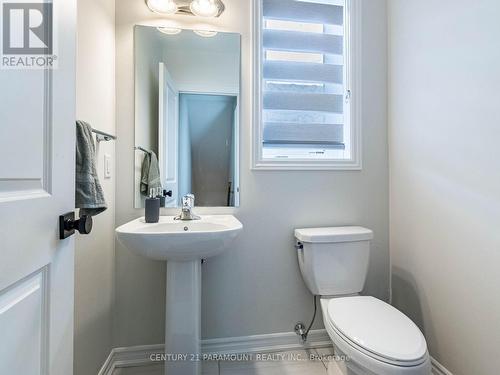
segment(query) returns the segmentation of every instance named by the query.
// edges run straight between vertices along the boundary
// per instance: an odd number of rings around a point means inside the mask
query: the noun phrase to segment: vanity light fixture
[[[205,38],[212,37],[213,37],[217,35],[218,33],[217,31],[201,30],[193,30],[194,33],[202,37],[207,37]]]
[[[151,11],[156,13],[163,14],[193,15],[203,17],[218,17],[225,11],[225,6],[222,0],[144,0]]]
[[[173,27],[157,27],[157,30],[165,34],[170,35],[176,35],[180,33],[181,33],[182,29]]]
[[[206,17],[216,17],[222,13],[223,9],[221,7],[222,3],[216,0],[193,0],[190,5],[190,9],[193,14],[197,16]]]
[[[177,12],[178,8],[177,3],[173,0],[147,0],[147,5],[151,11],[156,12],[154,13],[169,14],[173,14]]]

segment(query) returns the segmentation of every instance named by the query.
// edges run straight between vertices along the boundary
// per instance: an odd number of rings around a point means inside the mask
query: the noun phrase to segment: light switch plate
[[[111,157],[109,154],[105,154],[104,157],[104,177],[107,179],[111,178]]]

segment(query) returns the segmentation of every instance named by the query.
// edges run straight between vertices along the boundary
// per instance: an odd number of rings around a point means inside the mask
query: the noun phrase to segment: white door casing
[[[240,151],[240,115],[239,102],[240,98],[238,94],[237,99],[237,103],[234,111],[233,138],[234,155],[232,155],[234,164],[233,171],[233,184],[232,189],[234,196],[234,206],[239,208],[240,204],[240,157],[239,159]]]
[[[159,162],[163,188],[172,191],[172,197],[166,197],[166,207],[177,207],[179,203],[178,158],[179,146],[179,117],[178,113],[179,103],[179,93],[173,80],[164,63],[160,62],[159,67],[159,121],[158,125],[159,133]]]
[[[74,210],[75,152],[75,60],[76,0],[54,1],[54,32],[56,36],[58,68],[51,70],[0,70],[0,374],[45,375],[71,375],[73,371],[74,241],[73,237],[60,242],[58,238],[58,215]]]

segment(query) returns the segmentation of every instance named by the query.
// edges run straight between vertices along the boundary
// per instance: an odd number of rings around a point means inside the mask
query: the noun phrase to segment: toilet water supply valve
[[[297,335],[301,337],[302,344],[306,343],[308,336],[310,330],[314,322],[316,316],[317,310],[317,303],[316,296],[317,298],[316,294],[313,298],[314,311],[312,319],[307,329],[303,322],[299,322],[295,325],[294,330]],[[302,251],[304,248],[303,244],[299,241],[297,241],[294,247],[298,251]]]
[[[307,335],[306,332],[307,330],[305,326],[302,322],[298,322],[295,326],[294,329],[296,334],[300,336],[303,343],[305,343],[307,339]]]
[[[313,316],[311,321],[307,329],[306,329],[305,325],[301,322],[299,322],[295,325],[294,330],[297,335],[301,337],[301,340],[304,345],[307,341],[308,335],[314,322],[316,316],[317,310],[317,298],[316,294],[313,298],[314,310]]]

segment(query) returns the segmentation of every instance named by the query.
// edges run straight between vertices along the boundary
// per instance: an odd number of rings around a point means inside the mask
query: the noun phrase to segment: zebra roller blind
[[[262,0],[262,18],[261,22],[262,42],[262,139],[264,147],[289,147],[306,146],[344,150],[346,134],[344,113],[346,112],[348,96],[345,81],[344,0]]]

